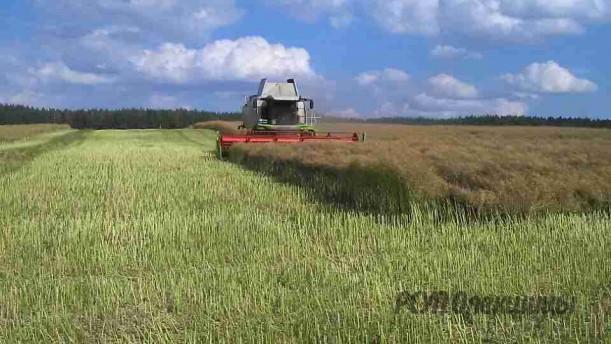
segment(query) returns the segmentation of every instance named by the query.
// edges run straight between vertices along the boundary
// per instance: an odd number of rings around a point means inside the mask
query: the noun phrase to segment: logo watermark
[[[535,295],[531,296],[525,295],[512,296],[506,295],[470,295],[461,291],[450,293],[446,291],[436,291],[430,292],[418,291],[411,293],[407,291],[402,291],[396,295],[395,313],[400,313],[403,308],[414,314],[436,314],[441,315],[449,313],[460,314],[484,314],[537,315],[548,315],[557,316],[574,313],[576,303],[574,298],[567,299],[561,296],[547,295]]]

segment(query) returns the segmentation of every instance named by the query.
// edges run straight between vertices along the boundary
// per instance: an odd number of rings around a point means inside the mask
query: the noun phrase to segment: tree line
[[[392,117],[361,119],[350,118],[352,119],[340,118],[326,117],[326,121],[370,123],[409,124],[424,125],[461,125],[504,126],[545,126],[568,127],[607,128],[611,129],[611,119],[595,119],[584,117],[547,117],[525,116],[509,116],[487,115],[482,116],[470,115],[450,118],[408,117]]]
[[[13,124],[29,124],[46,123],[67,124],[76,129],[139,129],[162,128],[167,129],[184,128],[199,122],[217,120],[238,121],[242,118],[240,113],[230,112],[217,112],[183,109],[166,110],[148,109],[94,109],[72,110],[48,108],[39,108],[20,105],[0,104],[0,125]],[[330,122],[386,123],[397,124],[444,125],[475,125],[498,126],[547,126],[570,127],[611,128],[611,119],[595,119],[584,117],[552,117],[487,115],[483,116],[470,115],[450,118],[408,117],[394,117],[359,119],[355,118],[350,119],[325,116],[325,121]]]
[[[46,123],[67,124],[76,129],[142,129],[161,128],[165,129],[184,128],[197,122],[215,120],[240,120],[241,114],[236,113],[223,113],[183,109],[166,110],[146,109],[118,109],[114,110],[104,109],[71,110],[47,108],[41,108],[19,105],[0,104],[0,125],[11,124],[31,124]]]

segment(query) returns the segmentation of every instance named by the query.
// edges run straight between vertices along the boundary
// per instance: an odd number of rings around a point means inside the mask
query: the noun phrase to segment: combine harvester
[[[334,132],[318,132],[315,127],[317,118],[313,110],[314,106],[313,100],[301,97],[294,79],[290,79],[285,83],[270,83],[265,79],[261,79],[258,94],[246,98],[242,109],[243,123],[238,129],[247,129],[246,134],[232,135],[221,133],[217,139],[217,154],[221,158],[234,143],[292,143],[315,142],[356,142],[365,140],[365,133],[360,136],[356,133]]]

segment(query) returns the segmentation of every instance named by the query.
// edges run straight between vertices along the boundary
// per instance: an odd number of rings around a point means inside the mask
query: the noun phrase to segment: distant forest
[[[239,120],[242,116],[237,113],[221,113],[183,109],[167,110],[141,109],[119,109],[115,110],[101,109],[75,110],[67,110],[44,108],[39,108],[17,105],[6,105],[0,104],[0,125],[7,124],[29,124],[46,123],[67,124],[76,129],[139,129],[162,128],[167,129],[184,128],[201,121],[218,120]]]
[[[103,109],[73,110],[28,107],[30,106],[0,104],[0,125],[9,124],[25,124],[46,123],[67,124],[76,129],[113,129],[184,128],[202,121],[220,120],[237,121],[241,119],[241,113],[221,113],[215,112],[183,109],[167,110],[143,109],[119,109],[115,110]],[[350,119],[325,116],[324,122],[388,123],[400,124],[439,125],[481,125],[504,126],[547,126],[570,127],[611,128],[611,120],[605,119],[594,119],[578,117],[545,117],[523,116],[500,116],[494,115],[476,116],[472,115],[445,119],[439,119],[420,117],[398,117],[359,119]]]
[[[407,124],[426,125],[471,125],[494,126],[545,126],[568,127],[607,128],[611,129],[611,120],[607,119],[593,119],[582,117],[545,117],[523,116],[509,116],[487,115],[480,116],[470,115],[443,119],[439,119],[424,117],[391,117],[381,118],[359,119],[354,118],[350,119],[330,117],[325,118],[327,122],[341,122],[374,123]]]

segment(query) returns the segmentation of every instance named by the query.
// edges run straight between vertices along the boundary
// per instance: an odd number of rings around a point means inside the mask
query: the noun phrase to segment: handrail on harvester
[[[217,153],[221,158],[224,151],[236,143],[292,143],[315,142],[357,142],[365,140],[365,133],[360,137],[358,133],[338,132],[315,132],[293,131],[254,131],[249,131],[245,134],[232,135],[228,134],[219,134],[217,141]]]

